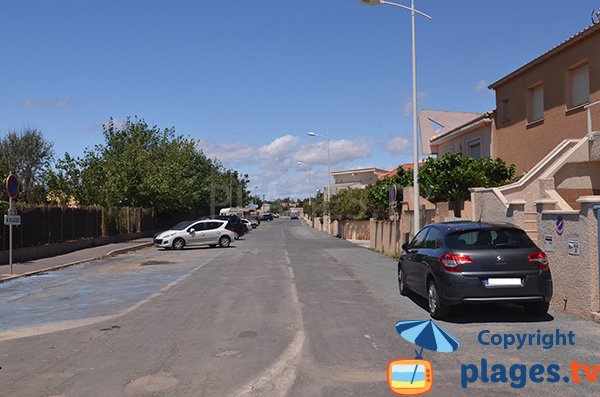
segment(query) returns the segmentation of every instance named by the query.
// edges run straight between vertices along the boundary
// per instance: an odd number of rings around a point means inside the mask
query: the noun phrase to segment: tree
[[[369,193],[367,189],[348,189],[343,191],[342,191],[332,197],[331,206],[330,204],[331,210],[332,218],[342,220],[348,219],[359,220],[365,220],[370,218],[371,214],[369,206],[368,193]]]
[[[368,198],[371,216],[378,219],[384,219],[389,212],[390,204],[390,186],[395,185],[398,191],[401,192],[403,187],[411,185],[413,176],[412,170],[405,170],[401,167],[398,167],[396,174],[392,177],[381,179],[374,184],[367,187],[368,193]],[[398,200],[402,195],[398,193],[397,197],[396,206],[398,206]]]
[[[460,153],[448,152],[441,157],[437,158],[428,158],[420,169],[419,176],[419,183],[421,187],[421,194],[430,201],[434,203],[448,201],[453,207],[455,216],[459,217],[461,208],[464,201],[470,198],[470,188],[479,187],[497,187],[512,181],[515,171],[515,165],[507,166],[503,159],[474,158],[465,156]]]
[[[10,171],[19,178],[22,195],[26,203],[33,204],[45,202],[45,194],[44,175],[49,170],[51,162],[53,159],[53,144],[45,139],[39,130],[30,128],[26,128],[20,131],[10,131],[7,135],[0,139],[0,168],[2,173],[7,176]]]
[[[240,177],[237,171],[224,169],[219,162],[209,160],[197,146],[197,142],[177,134],[173,128],[160,129],[156,126],[151,127],[142,119],[128,119],[120,128],[111,121],[103,126],[105,142],[85,151],[83,158],[74,158],[67,153],[57,164],[56,170],[48,174],[48,184],[53,196],[63,203],[74,200],[83,205],[98,205],[106,207],[152,207],[165,214],[193,210],[206,213],[211,210],[211,199],[216,203],[230,203],[229,188],[242,190],[242,201],[248,194],[246,187],[249,182],[248,175]]]

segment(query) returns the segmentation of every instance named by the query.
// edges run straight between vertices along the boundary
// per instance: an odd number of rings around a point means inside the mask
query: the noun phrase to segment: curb
[[[122,248],[111,251],[106,254],[99,257],[95,257],[50,267],[29,272],[0,279],[0,284],[20,278],[34,275],[46,272],[54,271],[73,266],[84,263],[98,260],[111,257],[131,251],[134,251],[153,246],[154,242],[150,242]]]

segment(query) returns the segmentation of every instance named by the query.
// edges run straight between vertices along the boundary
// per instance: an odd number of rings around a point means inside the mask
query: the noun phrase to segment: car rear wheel
[[[434,281],[432,279],[428,284],[427,294],[429,311],[432,318],[436,319],[440,319],[444,318],[447,314],[448,310],[441,302],[438,289]]]
[[[229,237],[225,236],[222,236],[219,240],[219,246],[224,248],[229,247],[231,241]]]
[[[180,250],[184,248],[185,246],[185,242],[182,238],[178,238],[174,240],[172,245],[174,250]]]
[[[408,289],[406,285],[405,279],[405,275],[401,266],[399,264],[398,269],[398,279],[399,291],[402,296],[404,296],[408,295]]]
[[[536,302],[532,303],[528,303],[524,304],[524,308],[527,314],[535,316],[541,316],[547,314],[549,307],[549,302]]]

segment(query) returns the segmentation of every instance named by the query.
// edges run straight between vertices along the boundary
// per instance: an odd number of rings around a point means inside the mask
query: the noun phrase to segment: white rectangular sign
[[[579,240],[576,238],[569,238],[568,241],[568,254],[571,255],[579,255],[580,253],[579,244]]]
[[[553,236],[551,235],[544,235],[544,251],[548,252],[552,252],[554,251],[553,242]]]
[[[4,224],[7,225],[20,225],[21,223],[21,219],[20,215],[4,215]]]

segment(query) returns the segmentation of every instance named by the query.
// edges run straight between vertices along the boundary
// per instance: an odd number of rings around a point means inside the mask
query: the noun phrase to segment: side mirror
[[[195,229],[194,228],[190,228],[189,230],[188,228],[188,233],[190,233],[191,234],[195,232]]]
[[[409,244],[406,242],[401,245],[403,246],[401,246],[403,251],[408,252],[409,248]]]

